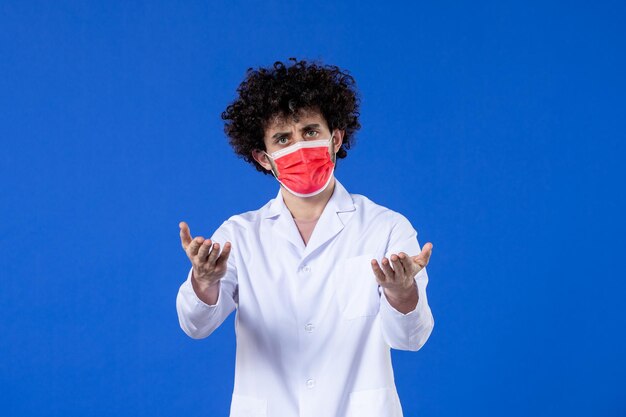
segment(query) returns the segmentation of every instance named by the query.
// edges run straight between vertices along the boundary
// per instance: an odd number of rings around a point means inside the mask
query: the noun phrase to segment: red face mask
[[[290,192],[299,197],[309,197],[319,194],[329,185],[335,165],[335,154],[332,150],[332,136],[329,140],[301,141],[288,147],[272,153],[271,155],[265,154],[273,160],[272,172],[278,181]]]

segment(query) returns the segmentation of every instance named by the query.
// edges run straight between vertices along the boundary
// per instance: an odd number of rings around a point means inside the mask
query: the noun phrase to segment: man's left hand
[[[414,277],[428,264],[432,251],[433,244],[428,241],[423,247],[421,252],[415,256],[410,256],[403,252],[391,255],[390,260],[383,256],[381,266],[375,258],[371,262],[372,268],[376,277],[378,284],[383,287],[386,295],[395,300],[407,300],[413,297],[416,292]]]

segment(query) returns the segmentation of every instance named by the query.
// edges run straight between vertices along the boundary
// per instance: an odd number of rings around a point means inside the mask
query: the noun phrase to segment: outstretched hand
[[[432,251],[433,244],[428,241],[423,247],[421,252],[415,256],[410,256],[403,252],[391,255],[389,260],[384,256],[380,266],[376,259],[372,259],[371,264],[378,284],[385,289],[386,293],[397,299],[405,299],[411,294],[415,293],[415,284],[414,277],[428,264]]]
[[[231,249],[231,242],[225,242],[223,249],[220,254],[220,243],[212,243],[210,239],[205,239],[200,236],[192,239],[188,225],[184,222],[179,222],[181,244],[192,264],[193,268],[193,276],[198,283],[207,286],[211,286],[217,283],[225,274],[227,270],[227,262]]]

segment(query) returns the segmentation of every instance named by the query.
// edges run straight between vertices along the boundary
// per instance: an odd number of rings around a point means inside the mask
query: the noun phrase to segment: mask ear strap
[[[278,180],[278,172],[277,168],[276,168],[272,158],[267,152],[263,151],[263,152],[266,156],[266,158],[270,164],[271,168],[270,170],[275,178],[276,178],[276,180],[280,182],[280,180]]]
[[[334,146],[333,135],[331,131],[331,137],[329,141],[329,145],[328,150],[331,157],[331,160],[334,165],[336,164],[336,152],[334,152]]]

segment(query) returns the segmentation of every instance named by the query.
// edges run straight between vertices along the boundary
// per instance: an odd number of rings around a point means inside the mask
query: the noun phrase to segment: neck
[[[335,186],[335,179],[334,175],[331,181],[324,191],[312,197],[298,197],[293,195],[282,186],[281,187],[281,193],[285,204],[291,213],[293,217],[299,220],[310,220],[319,218],[329,200],[333,193]]]

